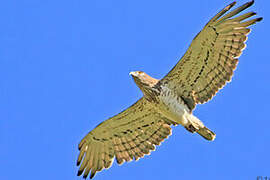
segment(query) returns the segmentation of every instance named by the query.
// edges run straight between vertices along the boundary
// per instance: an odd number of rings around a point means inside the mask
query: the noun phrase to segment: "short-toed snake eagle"
[[[255,1],[251,1],[239,7],[232,11],[228,12],[235,4],[234,2],[224,8],[209,21],[201,31],[193,40],[185,54],[175,66],[165,77],[160,80],[155,79],[143,72],[139,71],[130,73],[138,86],[145,95],[133,105],[117,115],[103,122],[85,136],[81,141],[79,145],[80,153],[77,162],[79,167],[78,175],[82,175],[86,178],[91,171],[90,179],[97,172],[110,167],[115,157],[119,164],[127,161],[138,160],[155,149],[155,145],[158,145],[171,134],[171,125],[182,125],[189,131],[193,133],[197,133],[207,140],[213,141],[216,135],[210,130],[196,117],[192,113],[192,111],[198,103],[204,103],[210,100],[217,92],[221,88],[230,80],[237,65],[238,59],[246,45],[247,35],[250,31],[249,26],[263,19],[259,18],[245,20],[255,15],[253,11],[234,17],[238,14],[252,5]]]

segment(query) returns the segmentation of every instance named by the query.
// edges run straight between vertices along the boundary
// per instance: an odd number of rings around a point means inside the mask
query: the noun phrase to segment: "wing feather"
[[[248,2],[241,6],[230,12],[229,13],[218,20],[217,21],[216,23],[220,23],[227,20],[228,19],[240,13],[241,12],[254,4],[254,0],[253,0],[249,2]],[[230,6],[229,10],[231,8]]]
[[[115,156],[118,164],[120,164],[141,158],[148,154],[155,149],[155,145],[160,145],[161,142],[171,134],[170,121],[169,121],[154,110],[150,103],[144,97],[132,106],[126,110],[102,123],[86,135],[81,141],[79,145],[80,154],[78,155],[77,165],[80,166],[78,174],[79,176],[84,172],[83,177],[87,177],[90,172],[90,178],[93,178],[96,173],[97,172],[110,167]]]
[[[249,26],[254,24],[257,22],[262,20],[262,18],[257,18],[245,21],[243,21],[257,14],[253,12],[249,12],[237,17],[233,17],[252,5],[255,1],[251,1],[224,15],[235,5],[235,1],[226,7],[210,20],[200,33],[194,38],[189,48],[185,54],[172,70],[159,82],[165,85],[172,89],[188,103],[190,110],[194,109],[196,104],[200,103],[204,103],[210,100],[218,91],[221,88],[232,78],[233,72],[238,62],[237,58],[241,55],[243,50],[246,46],[245,41],[247,40],[247,36],[250,31]]]

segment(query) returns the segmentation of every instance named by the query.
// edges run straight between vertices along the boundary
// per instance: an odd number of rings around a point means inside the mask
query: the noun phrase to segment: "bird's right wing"
[[[190,46],[185,54],[172,70],[162,79],[161,78],[160,83],[165,85],[174,91],[185,100],[191,110],[194,109],[195,105],[199,103],[204,103],[210,100],[217,92],[221,88],[232,78],[233,71],[236,67],[238,60],[237,58],[241,55],[242,51],[245,47],[245,42],[247,39],[247,35],[250,31],[249,26],[263,19],[259,18],[248,20],[247,19],[257,14],[253,12],[250,12],[234,17],[252,5],[255,1],[251,1],[229,12],[228,11],[235,5],[235,1],[223,9],[207,23],[203,29],[193,40]]]
[[[119,164],[121,164],[125,161],[137,160],[146,154],[150,154],[150,151],[155,150],[155,145],[158,145],[171,134],[170,121],[163,117],[155,111],[149,102],[143,97],[133,105],[119,114],[103,122],[85,136],[81,141],[79,145],[80,154],[77,161],[77,165],[80,166],[78,173],[80,176],[84,171],[84,176],[86,179],[91,169],[91,179],[97,171],[100,171],[104,168],[109,168],[113,162],[114,156]]]

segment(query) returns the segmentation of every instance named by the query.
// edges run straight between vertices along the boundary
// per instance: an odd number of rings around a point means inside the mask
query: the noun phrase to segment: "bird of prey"
[[[197,104],[201,104],[208,101],[232,78],[233,72],[238,62],[238,58],[246,46],[247,34],[251,31],[248,27],[263,19],[261,18],[247,19],[257,14],[253,12],[248,12],[241,15],[235,16],[252,5],[255,1],[251,1],[231,11],[229,11],[237,2],[231,3],[214,16],[197,35],[193,40],[185,54],[175,66],[165,77],[160,80],[151,77],[144,72],[140,71],[131,72],[130,74],[142,92],[144,96],[131,106],[117,115],[101,123],[84,137],[79,144],[80,153],[78,157],[77,164],[79,166],[78,176],[83,174],[85,179],[91,171],[90,178],[94,178],[95,173],[111,166],[115,157],[118,164],[134,160],[138,160],[155,149],[155,145],[158,145],[171,134],[171,125],[181,125],[188,131],[192,133],[197,133],[207,140],[214,141],[216,134],[206,127],[203,122],[193,115],[192,112]]]

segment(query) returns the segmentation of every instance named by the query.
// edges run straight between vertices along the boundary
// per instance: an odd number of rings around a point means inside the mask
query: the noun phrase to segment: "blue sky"
[[[77,172],[76,161],[78,153],[77,145],[84,135],[102,121],[134,103],[142,94],[128,74],[131,70],[141,70],[159,79],[170,70],[184,53],[193,38],[213,15],[230,2],[209,0],[199,1],[192,0],[186,1],[173,0],[168,2],[149,0],[124,1],[108,0],[57,0],[10,0],[1,2],[0,11],[0,116],[0,159],[1,167],[0,179],[37,179],[41,180],[56,179],[83,179],[76,176]],[[95,180],[148,179],[254,179],[258,176],[270,176],[269,163],[270,136],[269,97],[270,90],[269,21],[270,15],[269,10],[270,0],[257,0],[250,10],[256,12],[265,19],[254,26],[247,42],[247,47],[242,56],[232,81],[209,103],[197,107],[194,113],[210,128],[218,135],[214,142],[208,142],[197,135],[192,135],[180,126],[173,128],[173,134],[152,154],[136,162],[127,163],[121,166],[114,163],[112,167],[96,175]],[[240,0],[237,5],[247,2],[246,0]]]

